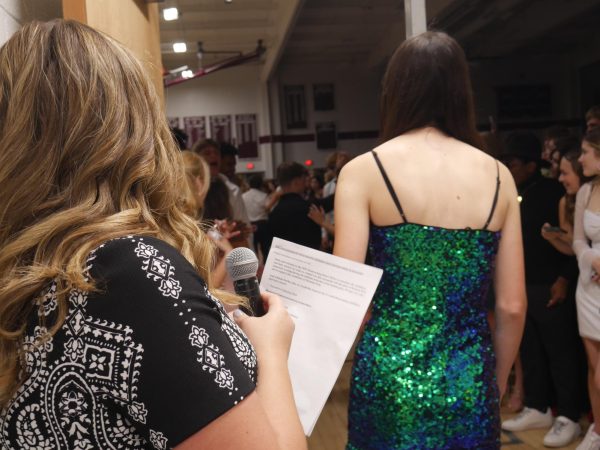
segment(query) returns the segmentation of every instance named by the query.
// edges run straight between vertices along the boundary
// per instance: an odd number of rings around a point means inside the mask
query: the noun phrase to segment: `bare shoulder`
[[[580,188],[577,194],[577,199],[587,199],[592,191],[592,182],[585,182]]]
[[[562,197],[561,198],[559,202],[559,210],[563,213],[566,208],[566,195]]]
[[[499,169],[499,174],[501,183],[505,186],[509,188],[516,193],[516,185],[513,177],[510,171],[503,162],[498,161]]]
[[[361,154],[355,157],[346,164],[342,170],[359,170],[371,164],[373,160],[373,156],[371,150]]]
[[[454,144],[462,150],[464,154],[471,158],[472,161],[477,163],[484,164],[490,166],[497,161],[496,159],[487,153],[480,149],[464,142],[453,139]]]
[[[499,178],[500,178],[501,186],[507,187],[512,191],[516,191],[516,187],[512,175],[506,165],[497,159],[481,150],[468,144],[460,142],[460,145],[464,146],[468,153],[473,159],[474,163],[486,168],[491,168],[495,171],[497,165]]]
[[[356,180],[369,179],[369,174],[375,167],[373,156],[370,151],[357,156],[347,163],[342,169],[339,176],[340,182],[346,181],[350,179]]]

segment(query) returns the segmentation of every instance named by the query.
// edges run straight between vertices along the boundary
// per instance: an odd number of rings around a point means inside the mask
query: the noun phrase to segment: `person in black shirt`
[[[311,203],[323,207],[325,211],[330,211],[333,207],[333,195],[322,199],[314,199],[312,203],[304,199],[303,195],[306,189],[309,178],[308,171],[300,164],[296,162],[285,162],[278,167],[277,174],[278,180],[283,192],[278,203],[269,215],[269,226],[272,236],[287,240],[314,249],[319,249],[321,244],[321,227],[308,216]]]
[[[209,239],[182,209],[181,194],[187,186],[182,161],[151,82],[139,61],[122,45],[96,30],[72,20],[26,24],[0,48],[0,317],[0,446],[3,450],[98,449],[197,449],[306,450],[306,441],[294,403],[287,363],[294,325],[278,296],[263,294],[268,313],[261,318],[247,317],[237,309],[230,318],[222,303],[234,308],[244,303],[239,297],[212,288],[209,269],[214,249]]]
[[[558,224],[558,204],[565,191],[556,180],[543,177],[540,172],[541,142],[532,132],[518,131],[509,135],[506,144],[506,152],[502,158],[513,175],[518,189],[521,213],[528,305],[524,333],[520,349],[523,369],[525,397],[523,412],[515,418],[503,422],[502,428],[509,431],[519,431],[535,428],[549,428],[554,425],[544,438],[544,445],[555,447],[567,445],[581,433],[578,422],[582,407],[578,351],[575,311],[572,304],[562,302],[567,294],[564,273],[565,266],[569,266],[569,260],[542,237],[540,231],[545,223]],[[549,407],[557,405],[558,417],[554,420]]]

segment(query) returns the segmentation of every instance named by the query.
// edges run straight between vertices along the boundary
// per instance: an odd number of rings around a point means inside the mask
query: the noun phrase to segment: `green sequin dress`
[[[372,305],[372,315],[357,347],[351,379],[348,450],[436,449],[498,449],[500,432],[499,404],[495,373],[495,363],[491,335],[487,320],[486,293],[490,283],[500,234],[486,229],[493,214],[498,194],[499,176],[492,209],[485,227],[481,229],[450,229],[407,222],[399,202],[374,151],[373,153],[404,222],[396,225],[371,227],[370,248],[374,265],[385,271]]]

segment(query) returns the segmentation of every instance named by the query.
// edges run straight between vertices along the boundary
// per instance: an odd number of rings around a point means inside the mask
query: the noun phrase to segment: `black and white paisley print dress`
[[[175,249],[164,242],[150,237],[129,236],[107,242],[89,255],[86,274],[96,282],[99,292],[72,291],[69,296],[69,313],[61,329],[50,339],[42,339],[45,334],[38,317],[33,317],[24,344],[26,349],[27,379],[0,414],[0,449],[5,450],[167,449],[177,445],[241,401],[255,389],[257,365],[254,350],[244,334],[228,316],[222,306],[208,291],[205,283],[185,258]],[[56,312],[56,286],[52,283],[39,297],[36,315],[44,315],[50,322]]]

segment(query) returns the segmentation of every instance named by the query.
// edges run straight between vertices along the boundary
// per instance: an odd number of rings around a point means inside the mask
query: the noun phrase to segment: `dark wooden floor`
[[[347,360],[331,394],[309,440],[309,450],[343,450],[346,444],[347,426],[347,411],[351,362]],[[533,430],[528,432],[508,433],[502,433],[502,448],[508,450],[525,450],[545,448],[542,443],[543,438],[547,430]],[[563,449],[574,450],[582,438]],[[503,412],[501,417],[506,418],[515,415]],[[582,428],[587,431],[587,423],[582,421]]]

